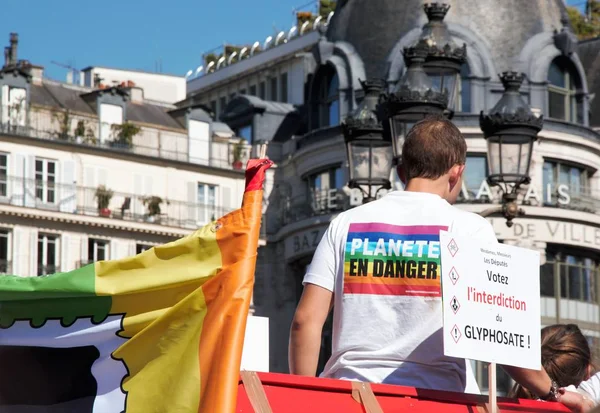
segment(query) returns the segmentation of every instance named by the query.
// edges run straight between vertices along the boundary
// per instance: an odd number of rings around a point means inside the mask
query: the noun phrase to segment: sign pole
[[[488,404],[488,409],[489,413],[498,413],[497,404],[497,388],[496,377],[497,379],[496,370],[496,363],[490,363],[488,367],[488,397],[489,395]]]

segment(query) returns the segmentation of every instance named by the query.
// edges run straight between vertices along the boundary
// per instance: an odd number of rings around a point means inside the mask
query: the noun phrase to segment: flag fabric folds
[[[231,412],[235,410],[239,373],[245,328],[254,282],[254,273],[262,211],[262,187],[266,170],[272,163],[265,159],[249,161],[246,173],[246,187],[241,208],[179,240],[157,247],[130,258],[96,263],[70,272],[41,277],[0,276],[0,412],[142,412],[146,413]]]

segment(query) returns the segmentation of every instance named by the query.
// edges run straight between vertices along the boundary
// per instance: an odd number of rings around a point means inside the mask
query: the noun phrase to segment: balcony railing
[[[11,274],[12,270],[11,260],[0,260],[0,275],[2,275]]]
[[[185,202],[173,200],[151,199],[146,195],[114,192],[107,208],[100,211],[96,194],[97,188],[69,185],[48,181],[39,181],[12,177],[0,176],[0,203],[33,208],[44,210],[90,216],[100,216],[109,219],[142,222],[174,227],[194,229],[228,213],[232,209],[219,206]]]
[[[60,272],[60,266],[51,264],[50,265],[46,265],[38,264],[37,271],[37,275],[40,276],[54,274]]]
[[[284,200],[284,206],[282,210],[282,221],[283,225],[309,218],[315,216],[324,215],[344,210],[349,207],[349,201],[347,195],[343,193],[340,189],[325,189],[321,190],[312,190],[306,195],[295,196]]]
[[[16,113],[13,108],[0,106],[1,113],[0,120],[0,133],[22,136],[44,140],[61,141],[83,146],[101,148],[121,152],[185,162],[226,169],[236,169],[236,160],[240,161],[243,166],[250,157],[251,145],[243,145],[240,152],[235,149],[237,144],[227,141],[215,141],[211,139],[210,148],[207,147],[200,151],[205,155],[199,156],[190,154],[189,138],[185,132],[181,133],[155,128],[141,127],[140,132],[133,136],[130,143],[118,141],[110,129],[110,125],[106,124],[100,125],[97,118],[71,114],[65,117],[65,112],[53,112],[36,108],[27,110],[23,113]],[[240,157],[236,159],[236,151]]]

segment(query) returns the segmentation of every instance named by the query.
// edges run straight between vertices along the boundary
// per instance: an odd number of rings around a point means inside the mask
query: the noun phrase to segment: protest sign
[[[502,244],[485,244],[468,237],[464,237],[442,231],[440,235],[444,332],[444,355],[538,370],[541,368],[540,319],[540,252]]]

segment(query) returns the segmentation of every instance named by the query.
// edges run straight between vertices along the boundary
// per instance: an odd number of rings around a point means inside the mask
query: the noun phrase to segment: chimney
[[[10,61],[11,65],[16,65],[18,59],[17,58],[18,35],[17,33],[10,33]]]

